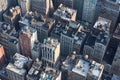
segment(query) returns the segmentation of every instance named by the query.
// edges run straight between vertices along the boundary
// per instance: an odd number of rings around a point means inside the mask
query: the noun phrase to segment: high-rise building
[[[14,27],[7,23],[1,22],[0,23],[0,44],[4,46],[6,57],[9,62],[10,59],[15,53],[20,51],[19,46],[18,33],[16,31]]]
[[[84,0],[83,11],[82,16],[82,20],[90,23],[93,24],[95,16],[96,5],[98,0]]]
[[[41,76],[40,75],[42,71],[42,62],[38,60],[40,59],[36,59],[32,65],[32,66],[28,72],[27,76],[26,77],[27,80],[39,80],[39,79]]]
[[[40,76],[39,80],[62,80],[61,77],[62,72],[54,68],[49,67],[47,66],[44,71],[42,71],[40,75],[41,77]]]
[[[32,2],[31,7],[32,12],[33,11],[38,11],[36,12],[40,13],[44,15],[48,15],[49,13],[50,4],[50,0],[31,0],[31,4]]]
[[[40,43],[37,41],[35,41],[33,49],[31,51],[31,55],[33,60],[38,59],[36,58],[40,59],[41,57],[41,51],[42,53],[41,48],[42,43]]]
[[[100,2],[100,6],[99,10],[100,8],[99,16],[103,17],[107,19],[111,20],[110,32],[112,32],[113,33],[116,28],[117,24],[116,24],[118,20],[120,9],[119,4],[119,0],[99,0],[102,2]]]
[[[30,11],[31,9],[31,0],[18,0],[18,3],[22,10],[22,14],[26,14],[25,13]]]
[[[120,70],[120,43],[119,45],[116,52],[115,56],[112,63],[111,72],[116,75],[119,75],[120,77],[120,72],[119,74]]]
[[[15,6],[17,7],[13,7],[5,11],[5,14],[4,12],[3,17],[4,21],[14,26],[16,30],[17,31],[21,30],[20,29],[18,25],[19,25],[18,21],[20,20],[21,16],[21,10],[20,6]]]
[[[28,26],[24,26],[21,30],[19,37],[20,42],[20,46],[22,54],[27,57],[31,57],[31,50],[33,49],[34,45],[34,43],[37,39],[37,31],[35,29],[31,28]]]
[[[65,24],[63,31],[62,29],[60,38],[61,48],[61,52],[63,56],[67,56],[68,54],[72,53],[73,50],[78,50],[78,53],[80,53],[76,46],[79,45],[78,49],[79,48],[81,48],[79,47],[83,45],[82,44],[85,38],[86,34],[80,30],[83,26],[80,25],[80,23],[74,21],[70,21],[66,26]]]
[[[82,56],[74,54],[70,55],[69,55],[63,63],[62,66],[62,71],[63,75],[62,73],[62,79],[67,80],[101,80],[101,77],[104,69],[104,65],[101,64],[90,59],[89,60],[87,54],[84,59],[83,57],[82,59]],[[96,72],[97,70],[97,74]]]
[[[6,61],[5,56],[5,52],[3,47],[0,43],[0,68],[2,66],[6,63],[5,59]]]
[[[88,55],[90,57],[88,58],[93,58],[94,54],[94,47],[96,39],[96,37],[91,35],[89,35],[84,45],[83,53],[84,55]]]
[[[54,24],[55,24],[55,20],[51,18],[50,18],[45,21],[47,22],[35,21],[31,21],[31,27],[37,30],[37,36],[39,41],[41,42],[45,41],[43,40],[50,36],[50,33],[52,29]]]
[[[76,19],[78,20],[82,20],[82,16],[83,10],[84,0],[73,0],[74,2],[74,9],[78,10],[77,11],[77,15]]]
[[[71,21],[71,20],[75,21],[76,19],[77,11],[76,10],[65,6],[66,5],[60,4],[58,8],[54,13],[55,14],[53,14],[55,19],[65,21]]]
[[[43,44],[42,47],[42,60],[44,65],[47,66],[47,65],[51,67],[57,68],[59,63],[60,51],[60,44],[57,39],[49,38],[47,39],[45,39]]]
[[[0,21],[4,20],[3,19],[3,14],[6,9],[7,9],[8,5],[8,1],[7,0],[1,1],[3,0],[0,0]]]
[[[18,53],[16,53],[13,57],[13,63],[9,63],[6,68],[7,74],[9,79],[12,80],[26,80],[26,78],[25,78],[27,73],[30,68],[32,63],[32,59],[26,57]]]
[[[108,45],[110,41],[110,29],[111,21],[107,19],[101,17],[100,16],[93,27],[100,30],[100,33],[99,33],[95,42],[94,51],[94,57],[93,55],[94,60],[98,61],[96,62],[101,62],[102,61],[108,47]]]

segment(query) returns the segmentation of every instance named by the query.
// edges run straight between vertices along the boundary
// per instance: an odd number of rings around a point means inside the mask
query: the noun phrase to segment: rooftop
[[[73,71],[72,70],[75,65],[77,61],[78,63],[78,59],[81,57],[75,54],[71,54],[73,55],[67,56],[66,60],[62,63],[62,69]]]
[[[60,44],[57,39],[49,38],[48,39],[44,39],[43,47],[44,46],[48,47],[54,50],[55,49],[56,49],[59,44]]]
[[[22,69],[17,68],[14,64],[9,63],[6,68],[7,69],[16,73],[20,75],[24,75],[26,72],[26,70],[21,68]]]
[[[46,67],[45,71],[41,73],[41,78],[39,79],[46,80],[56,80],[61,74],[61,72],[55,69],[48,67]]]
[[[0,32],[4,34],[10,34],[11,32],[14,28],[14,27],[9,24],[4,22],[0,22]]]
[[[68,70],[69,71],[73,71],[73,72],[83,76],[84,77],[88,77],[89,76],[96,79],[96,80],[100,80],[99,79],[101,76],[103,72],[104,66],[101,64],[94,61],[90,59],[86,58],[86,55],[84,58],[81,56],[75,54],[71,54],[73,55],[67,57],[65,61],[63,62],[62,69]]]
[[[56,11],[54,12],[54,16],[60,17],[61,19],[65,20],[70,21],[72,17],[74,14],[75,13],[77,13],[77,11],[73,9],[66,7],[62,4],[60,4],[60,5]]]
[[[34,29],[28,26],[24,26],[23,28],[22,26],[21,33],[22,34],[27,34],[31,37],[33,34],[34,33],[36,32],[36,29]]]
[[[69,37],[74,38],[76,44],[81,44],[84,39],[86,36],[86,34],[82,31],[83,27],[84,26],[79,23],[80,22],[73,21],[69,21],[69,23],[67,25],[62,23],[63,22],[58,21],[52,31],[52,34],[54,34],[60,37],[61,33]]]
[[[93,27],[103,31],[105,31],[105,33],[109,34],[110,31],[111,21],[105,18],[99,17],[94,26]]]
[[[31,68],[28,73],[27,77],[29,77],[33,79],[35,78],[36,80],[36,78],[39,79],[40,77],[41,70],[42,64],[42,63],[43,62],[39,61],[36,60],[33,64]]]
[[[113,76],[111,80],[120,80],[120,76],[114,75]]]
[[[14,27],[7,23],[1,22],[0,23],[0,32],[5,39],[9,42],[15,44],[19,43],[18,42],[18,34],[15,29]]]
[[[101,64],[94,61],[92,61],[90,66],[88,74],[90,74],[88,75],[94,78],[99,80],[103,72],[104,67],[105,66]]]
[[[81,59],[79,61],[72,70],[74,72],[85,77],[87,77],[87,73],[88,73],[90,65],[89,67],[89,65],[90,63]]]
[[[31,21],[31,25],[37,28],[41,27],[42,28],[49,31],[49,29],[50,31],[52,27],[55,22],[55,20],[51,18],[46,19],[46,22],[45,22],[33,20]]]
[[[41,43],[40,43],[37,41],[35,41],[34,46],[32,50],[37,51],[39,50]]]
[[[96,39],[97,38],[91,35],[89,35],[86,41],[85,45],[87,45],[93,47],[94,47]]]
[[[24,68],[24,67],[27,63],[31,63],[32,61],[32,59],[26,57],[18,53],[17,53],[13,56],[14,62],[14,66],[15,66],[20,69]]]
[[[99,43],[104,44],[102,45],[107,45],[107,44],[109,40],[109,35],[103,32],[100,32],[98,36],[97,37],[96,42]]]

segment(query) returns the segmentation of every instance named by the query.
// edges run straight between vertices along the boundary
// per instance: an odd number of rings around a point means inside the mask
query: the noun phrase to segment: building
[[[74,6],[74,0],[60,0],[60,4],[61,3],[70,8],[73,8]]]
[[[11,58],[15,53],[20,51],[19,46],[18,34],[12,25],[11,27],[10,24],[2,22],[0,22],[0,44],[4,46],[6,57],[8,61],[11,59]]]
[[[120,55],[120,43],[118,47],[115,55],[112,63],[111,72],[116,75],[120,75],[119,71],[120,73],[120,57],[119,59]]]
[[[47,65],[51,67],[57,68],[59,64],[60,50],[60,44],[57,39],[47,38],[49,39],[45,39],[43,44],[42,45],[42,60],[44,65],[47,66]]]
[[[4,20],[3,19],[3,15],[4,11],[8,8],[8,1],[7,0],[1,1],[3,0],[0,0],[0,4],[1,2],[0,7],[0,21]]]
[[[2,67],[6,62],[5,56],[5,52],[3,47],[0,43],[0,67]]]
[[[88,37],[84,45],[83,54],[86,55],[86,54],[90,57],[88,58],[93,58],[94,54],[94,47],[96,39],[96,37],[91,35],[89,36]]]
[[[55,68],[46,67],[44,71],[42,71],[40,75],[41,77],[40,76],[39,80],[48,80],[46,79],[51,80],[62,80],[61,75],[62,74],[61,71],[54,69]]]
[[[111,20],[101,17],[98,17],[98,19],[94,25],[93,28],[97,29],[101,31],[103,31],[109,35],[110,35],[110,32]]]
[[[100,32],[100,33],[97,37],[96,42],[95,40],[94,52],[94,56],[93,57],[95,61],[100,62],[102,61],[108,47],[108,45],[110,41],[110,36],[105,34],[105,33]]]
[[[26,57],[20,54],[16,53],[13,57],[14,63],[9,63],[6,68],[7,74],[8,74],[8,78],[11,80],[26,80],[25,77],[27,73],[27,72],[30,68],[32,63],[32,59]]]
[[[61,80],[61,71],[57,70],[53,68],[51,68],[47,66],[48,67],[43,67],[42,64],[42,62],[38,60],[36,60],[33,64],[26,77],[27,77],[27,80],[43,80],[47,79],[52,80]]]
[[[27,77],[26,75],[27,80],[39,80],[39,79],[41,76],[40,75],[42,71],[42,62],[36,59],[32,65],[32,66],[28,72]]]
[[[100,7],[100,9],[99,16],[103,17],[107,19],[111,20],[110,32],[113,33],[116,28],[117,24],[116,24],[118,20],[120,9],[119,4],[119,0],[101,0]],[[113,17],[113,15],[114,15],[114,16]]]
[[[114,75],[113,75],[111,80],[120,80],[120,76]]]
[[[51,30],[53,29],[53,25],[55,24],[55,20],[51,18],[50,18],[45,21],[47,22],[36,21],[32,20],[34,21],[31,21],[31,27],[37,30],[37,33],[38,39],[41,43],[42,41],[43,43],[44,39],[48,38],[50,35]]]
[[[31,9],[31,0],[18,0],[18,5],[20,6],[22,10],[22,14],[26,14],[27,11],[28,13]]]
[[[53,16],[54,14],[54,18],[58,20],[69,21],[73,20],[74,22],[76,19],[77,11],[71,8],[67,7],[66,7],[62,4],[60,4],[58,8],[54,13]]]
[[[73,1],[74,5],[74,9],[78,10],[77,11],[77,15],[76,19],[78,20],[82,20],[82,16],[83,10],[84,0],[73,0],[74,2]]]
[[[101,80],[101,77],[103,72],[104,66],[103,65],[87,58],[89,57],[86,55],[84,59],[82,56],[74,54],[70,55],[72,56],[67,57],[65,61],[63,63],[62,68],[63,76],[66,77],[62,79],[64,79],[67,80],[65,79],[70,80]],[[66,74],[65,72],[66,70]]]
[[[107,19],[100,17],[99,17],[94,26],[94,28],[101,30],[100,31],[100,33],[99,33],[95,42],[94,51],[94,57],[93,55],[94,59],[95,60],[98,62],[101,62],[102,61],[108,47],[109,41],[110,43],[110,27],[111,21]]]
[[[63,56],[67,56],[68,54],[72,53],[73,50],[76,50],[74,51],[78,50],[77,54],[78,53],[79,54],[83,43],[86,37],[86,34],[80,30],[84,27],[81,25],[81,24],[75,21],[70,21],[66,26],[65,24],[64,29],[63,27],[60,29],[58,29],[58,32],[61,31],[60,41],[61,45],[61,52]],[[64,30],[61,30],[62,29]]]
[[[82,20],[90,23],[93,24],[95,17],[95,13],[97,2],[99,0],[84,0],[83,11],[82,16]]]
[[[7,9],[3,15],[3,17],[4,21],[14,26],[16,30],[17,31],[21,30],[20,29],[18,25],[19,24],[18,21],[20,20],[21,16],[21,8],[18,6],[10,8],[8,10]]]
[[[120,40],[120,23],[119,23],[113,35],[113,37],[119,40]]]
[[[32,50],[31,51],[32,55],[31,53],[32,57],[33,61],[34,60],[38,58],[39,60],[41,58],[42,50],[41,52],[42,43],[41,43],[37,41],[35,41],[34,44],[34,46]]]
[[[33,12],[36,11],[41,14],[46,15],[50,14],[49,13],[50,4],[50,0],[31,0],[32,5],[31,3],[31,9]]]
[[[24,26],[21,30],[21,31],[19,35],[20,45],[22,54],[27,57],[31,57],[31,50],[33,49],[34,45],[34,43],[37,39],[37,31],[34,29],[28,26]]]
[[[66,26],[61,22],[59,21],[55,23],[54,27],[51,32],[51,37],[57,39],[58,39],[59,43],[60,41],[61,34],[63,30],[62,27]]]

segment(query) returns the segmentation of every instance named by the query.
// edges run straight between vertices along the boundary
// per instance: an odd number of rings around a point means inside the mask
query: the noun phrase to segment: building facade
[[[37,36],[39,41],[41,42],[45,41],[43,40],[47,38],[50,36],[50,33],[52,29],[54,24],[55,24],[55,20],[53,19],[49,19],[45,22],[37,21],[34,22],[33,20],[31,23],[31,27],[37,30]]]
[[[33,49],[34,45],[34,43],[37,39],[37,31],[34,29],[27,26],[26,26],[22,28],[20,34],[19,38],[20,42],[20,46],[22,54],[27,57],[31,57],[31,50]]]
[[[50,0],[31,0],[31,4],[32,2],[31,7],[32,12],[33,11],[38,11],[36,12],[40,13],[44,15],[48,15],[49,13],[50,4]]]
[[[98,0],[84,0],[83,11],[82,16],[82,20],[93,24],[95,16],[96,5]]]
[[[114,58],[112,64],[111,72],[116,75],[120,76],[120,72],[119,74],[120,70],[120,57],[119,59],[120,55],[120,43],[118,47]]]
[[[18,53],[16,53],[13,57],[14,62],[13,63],[9,63],[6,67],[7,74],[9,79],[12,80],[26,80],[26,77],[25,79],[27,71],[30,69],[32,63],[32,59],[26,57]]]
[[[60,44],[57,39],[48,38],[47,40],[44,40],[44,42],[42,46],[42,60],[44,65],[47,66],[47,65],[51,67],[55,67],[56,68],[57,67],[60,55]]]
[[[0,44],[4,46],[5,51],[7,60],[9,61],[11,58],[15,53],[20,51],[19,44],[18,34],[15,30],[15,28],[9,24],[8,23],[0,22]]]
[[[101,3],[100,9],[99,16],[103,17],[107,19],[111,20],[110,32],[113,33],[117,25],[116,23],[117,23],[119,15],[120,10],[119,5],[119,1],[117,0],[101,0],[101,1],[100,5]],[[114,16],[113,17],[113,15],[114,15]]]

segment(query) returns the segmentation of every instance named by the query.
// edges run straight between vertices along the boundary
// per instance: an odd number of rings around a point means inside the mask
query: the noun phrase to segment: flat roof
[[[77,11],[71,8],[66,7],[62,4],[60,4],[60,5],[56,11],[54,12],[54,16],[56,16],[60,17],[60,18],[68,21],[71,20],[72,17],[74,13],[77,13]]]
[[[72,70],[72,71],[85,77],[87,77],[87,73],[88,73],[90,65],[89,67],[89,65],[90,63],[81,59],[79,61]]]
[[[18,68],[14,65],[10,63],[9,63],[6,68],[7,69],[14,72],[15,73],[20,74],[18,75],[23,75],[27,72],[26,71],[25,69],[20,69]]]

